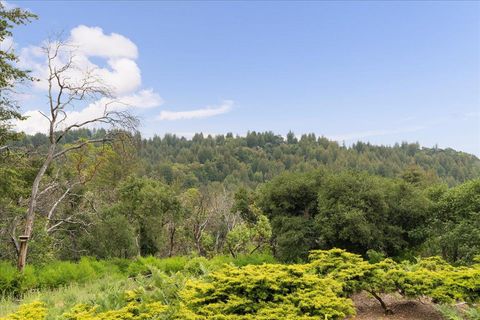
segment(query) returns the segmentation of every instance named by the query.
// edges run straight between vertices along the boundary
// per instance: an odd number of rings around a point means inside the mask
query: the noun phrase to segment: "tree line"
[[[0,259],[17,260],[19,269],[23,270],[26,262],[39,263],[55,259],[77,260],[85,255],[103,258],[155,255],[166,256],[196,254],[203,256],[227,253],[235,257],[239,254],[272,251],[279,260],[292,261],[305,259],[309,250],[339,247],[364,255],[408,257],[418,254],[440,254],[451,262],[469,263],[478,252],[478,178],[480,174],[480,161],[475,156],[449,149],[423,148],[417,143],[401,143],[390,147],[358,142],[349,147],[313,134],[302,135],[299,139],[290,131],[285,138],[272,132],[250,132],[244,137],[231,134],[212,136],[199,133],[189,139],[169,134],[146,139],[137,132],[138,120],[121,107],[109,108],[117,102],[110,88],[104,86],[93,70],[78,70],[70,44],[58,39],[45,44],[43,49],[48,66],[47,79],[33,79],[28,71],[17,68],[15,50],[0,51],[2,74],[0,78]],[[50,124],[43,130],[49,134],[23,135],[13,130],[12,120],[23,120],[13,91],[20,82],[45,81],[49,88],[46,118]],[[0,3],[0,41],[10,36],[15,25],[27,23],[37,16],[19,8],[7,9]],[[69,109],[93,101],[104,103],[103,113],[86,120],[69,119]],[[103,129],[91,130],[92,125]]]
[[[394,179],[413,167],[433,181],[442,181],[452,186],[480,176],[480,160],[474,155],[449,149],[430,148],[422,147],[417,143],[398,142],[392,146],[378,146],[358,141],[350,146],[341,145],[322,136],[318,137],[314,134],[302,134],[299,139],[290,131],[286,138],[272,132],[258,132],[252,131],[243,136],[229,134],[212,136],[199,133],[188,139],[171,134],[149,138],[143,138],[137,133],[134,138],[137,154],[142,163],[144,173],[170,185],[175,184],[184,187],[197,186],[216,181],[236,185],[241,184],[253,187],[270,179],[285,171],[296,171],[303,172],[322,167],[336,170],[353,169]],[[71,143],[81,138],[92,138],[106,135],[105,130],[93,130],[85,129],[73,132],[65,137],[65,143]],[[45,146],[48,140],[46,135],[39,133],[32,136],[28,136],[16,144],[23,147],[34,148]]]
[[[402,172],[394,177],[383,176],[356,168],[341,168],[320,164],[311,168],[306,160],[289,169],[283,168],[266,182],[236,179],[210,180],[168,179],[153,169],[149,159],[143,155],[151,140],[140,139],[133,134],[127,140],[87,144],[70,152],[51,165],[45,174],[41,190],[48,188],[39,199],[29,258],[31,262],[41,262],[50,259],[78,260],[83,256],[93,256],[98,258],[131,257],[154,255],[162,257],[193,254],[209,257],[219,254],[237,255],[258,252],[272,252],[279,260],[291,262],[305,260],[309,251],[316,249],[342,248],[366,256],[384,256],[410,259],[418,255],[440,255],[450,262],[469,264],[480,251],[480,218],[480,182],[478,178],[450,187],[447,178],[442,178],[416,164],[405,164]],[[1,247],[0,258],[13,260],[18,252],[14,239],[24,217],[33,178],[41,164],[42,152],[48,146],[39,134],[17,141],[17,151],[2,158],[0,168],[3,178],[0,183]],[[59,148],[60,153],[82,139],[96,139],[106,131],[71,131]],[[174,171],[185,164],[160,162],[157,166]],[[178,139],[183,144],[192,144],[192,150],[196,150],[193,140]],[[232,147],[233,154],[248,147]],[[198,146],[215,140],[206,137]],[[232,141],[242,141],[247,138],[231,137]],[[252,152],[265,152],[258,145]]]

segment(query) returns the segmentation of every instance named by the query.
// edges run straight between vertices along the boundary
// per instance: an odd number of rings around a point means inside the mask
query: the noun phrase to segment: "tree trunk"
[[[136,236],[135,238],[135,242],[137,249],[137,257],[141,257],[142,256],[141,254],[140,237],[140,231],[139,231]]]
[[[20,272],[23,272],[26,262],[28,243],[28,239],[26,236],[24,237],[21,236],[19,249],[18,254],[18,260],[17,267]]]
[[[384,311],[385,315],[389,315],[393,314],[393,311],[389,308],[388,307],[385,303],[380,296],[373,291],[368,291],[381,305]]]
[[[52,143],[49,148],[47,156],[43,164],[39,170],[36,176],[32,186],[31,197],[30,195],[29,205],[26,216],[25,227],[24,232],[22,236],[20,236],[20,246],[19,250],[17,267],[19,271],[23,272],[26,263],[28,248],[28,242],[31,237],[33,229],[35,217],[36,203],[39,190],[40,183],[53,158],[54,152],[55,152],[56,144]]]
[[[174,239],[176,231],[176,228],[174,224],[172,224],[174,225],[169,227],[170,231],[169,240],[169,251],[168,256],[171,257],[172,257],[174,249]]]
[[[201,243],[202,233],[202,229],[201,225],[197,224],[194,224],[193,229],[193,235],[195,243],[195,246],[200,256],[203,256],[203,249]]]
[[[231,246],[228,246],[229,251],[234,259],[235,258],[237,257],[237,256],[235,252],[232,248]]]

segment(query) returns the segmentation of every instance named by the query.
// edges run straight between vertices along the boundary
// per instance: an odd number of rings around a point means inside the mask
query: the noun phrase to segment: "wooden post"
[[[19,254],[18,263],[17,267],[19,271],[23,271],[26,263],[27,250],[27,246],[29,238],[29,236],[25,235],[23,235],[19,237],[20,244],[19,249]]]

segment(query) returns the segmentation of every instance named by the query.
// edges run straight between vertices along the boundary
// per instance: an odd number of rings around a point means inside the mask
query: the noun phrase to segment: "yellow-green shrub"
[[[404,294],[411,297],[426,296],[432,298],[434,302],[449,303],[460,301],[472,303],[480,301],[480,265],[478,264],[467,267],[455,267],[449,264],[439,257],[432,257],[424,259],[417,263],[413,264],[406,262],[399,264],[398,268],[388,272],[387,276],[394,280],[398,289]]]
[[[37,301],[32,303],[23,305],[19,307],[19,309],[16,313],[12,314],[0,319],[1,320],[44,320],[47,314],[47,310],[43,303]]]
[[[168,307],[159,302],[145,303],[131,302],[121,309],[102,312],[97,312],[95,307],[84,305],[77,305],[70,312],[63,315],[63,318],[67,320],[128,320],[132,319],[133,320],[162,319]]]
[[[445,303],[463,301],[473,304],[480,300],[480,264],[456,267],[437,257],[426,258],[415,263],[407,262],[397,263],[388,258],[376,263],[369,263],[359,256],[340,249],[311,251],[309,263],[288,265],[276,264],[250,265],[239,267],[232,265],[220,265],[204,258],[196,258],[187,263],[182,259],[169,259],[169,272],[164,272],[165,264],[160,265],[161,269],[149,263],[160,259],[152,258],[143,259],[133,265],[147,268],[150,277],[136,277],[131,287],[122,287],[113,294],[95,298],[95,305],[78,305],[63,315],[66,320],[159,319],[222,319],[226,320],[257,319],[341,319],[354,313],[352,302],[348,297],[353,293],[364,290],[370,292],[388,313],[388,307],[381,298],[382,293],[399,292],[408,297],[430,297],[434,302]],[[53,275],[54,268],[50,267],[40,274],[52,276],[52,285],[67,279],[79,282],[86,281],[85,274],[94,277],[106,270],[94,261],[84,260],[77,271],[70,267],[76,264],[58,263],[59,275]],[[41,303],[23,305],[18,312],[0,320],[24,319],[29,320],[43,320],[47,310]],[[27,288],[35,278],[32,269],[19,277],[13,268],[7,268],[0,280],[2,286],[19,285]],[[171,272],[181,266],[182,272]],[[64,309],[56,315],[63,313]]]
[[[350,294],[362,289],[362,284],[374,267],[374,266],[365,261],[362,257],[356,254],[350,253],[342,249],[335,249],[328,250],[316,250],[310,251],[309,257],[310,263],[309,265],[313,270],[319,276],[332,278],[342,283],[346,294]]]
[[[308,265],[281,265],[265,264],[258,266],[250,266],[240,267],[226,266],[222,269],[212,273],[205,280],[190,280],[180,294],[181,298],[180,308],[178,319],[320,319],[342,319],[348,315],[354,314],[352,300],[338,296],[342,291],[342,284],[332,279],[323,279],[309,271]]]
[[[310,266],[319,276],[332,278],[343,284],[345,295],[364,290],[372,294],[380,303],[387,313],[391,312],[380,296],[385,293],[399,292],[408,297],[428,297],[438,303],[450,303],[461,301],[472,303],[480,300],[480,265],[473,265],[469,267],[455,267],[438,257],[432,257],[420,260],[416,263],[405,262],[397,263],[390,259],[371,264],[365,261],[358,255],[350,253],[340,249],[318,250],[310,252]]]
[[[80,304],[73,307],[71,311],[63,314],[63,319],[68,320],[131,320],[163,319],[168,309],[168,307],[162,303],[157,301],[144,301],[141,290],[129,290],[125,292],[125,299],[128,303],[122,308],[115,310],[110,310],[102,312],[98,311],[96,306],[91,306],[84,304]]]

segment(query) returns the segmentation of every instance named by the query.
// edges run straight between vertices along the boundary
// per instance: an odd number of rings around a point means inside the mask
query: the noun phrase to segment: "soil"
[[[353,299],[357,312],[356,316],[349,319],[356,320],[426,320],[445,320],[441,315],[429,301],[411,300],[406,300],[400,296],[392,295],[385,295],[381,297],[387,305],[394,313],[390,315],[385,315],[384,311],[377,300],[365,293],[354,295]]]

